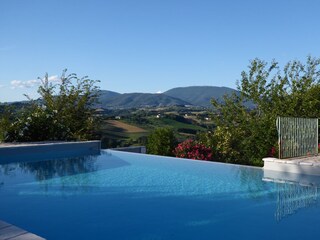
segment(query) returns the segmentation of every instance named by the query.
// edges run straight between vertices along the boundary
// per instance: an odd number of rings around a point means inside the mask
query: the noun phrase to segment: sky
[[[320,1],[314,0],[150,0],[0,0],[0,102],[27,100],[23,94],[27,94],[32,98],[37,98],[38,77],[43,77],[47,72],[51,81],[58,81],[63,69],[68,69],[68,73],[76,73],[79,77],[87,76],[91,79],[102,81],[98,84],[101,89],[123,93],[132,92],[145,92],[152,93],[163,92],[175,87],[194,86],[223,86],[236,88],[236,82],[241,79],[241,72],[246,71],[251,59],[259,58],[268,62],[275,58],[281,65],[293,59],[305,61],[307,56],[319,57],[320,44]]]

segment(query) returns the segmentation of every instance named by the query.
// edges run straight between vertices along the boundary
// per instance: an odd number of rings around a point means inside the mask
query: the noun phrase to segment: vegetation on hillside
[[[104,90],[100,91],[100,102],[99,106],[103,108],[109,108],[113,109],[120,108],[128,108],[126,109],[151,107],[155,108],[159,107],[182,106],[189,105],[201,107],[212,108],[212,106],[210,103],[211,98],[218,99],[222,101],[225,94],[230,94],[238,91],[233,89],[225,87],[203,86],[191,86],[189,87],[184,87],[174,88],[167,91],[161,94],[139,93],[127,93],[121,94],[116,92],[108,91]]]
[[[233,89],[225,87],[207,86],[192,86],[188,87],[180,87],[171,89],[165,92],[164,93],[164,94],[187,102],[190,104],[197,106],[201,106],[209,108],[213,107],[210,103],[211,99],[213,98],[219,101],[223,101],[223,96],[225,95],[229,95],[234,93],[237,94],[237,91]]]
[[[102,121],[101,128],[99,132],[102,138],[102,147],[107,148],[124,147],[132,145],[146,145],[147,137],[151,132],[158,128],[172,128],[176,137],[179,142],[183,141],[188,138],[195,138],[198,133],[205,132],[210,128],[212,128],[212,122],[208,120],[209,112],[201,108],[175,106],[173,107],[152,108],[130,109],[113,109],[103,113],[102,118],[106,119]]]

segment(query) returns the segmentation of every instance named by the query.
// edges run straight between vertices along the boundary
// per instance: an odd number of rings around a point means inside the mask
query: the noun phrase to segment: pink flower
[[[187,139],[176,147],[173,152],[174,153],[176,157],[193,159],[202,160],[212,160],[213,155],[212,152],[211,148],[207,147],[203,144],[200,144],[190,139]]]

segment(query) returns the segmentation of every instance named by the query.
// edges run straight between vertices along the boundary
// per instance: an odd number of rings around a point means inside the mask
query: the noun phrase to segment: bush
[[[173,156],[173,150],[176,144],[177,140],[175,136],[174,131],[170,128],[158,128],[149,135],[147,139],[147,153],[151,154],[167,156]]]
[[[6,106],[3,106],[3,109],[1,109],[0,116],[0,142],[2,142],[4,141],[7,134],[7,132],[10,126],[11,116],[12,116],[12,112],[10,108]]]
[[[320,118],[320,59],[316,59],[308,57],[305,64],[298,61],[289,62],[281,72],[279,69],[278,63],[274,61],[270,64],[255,58],[251,63],[247,72],[242,72],[242,78],[238,85],[239,94],[235,94],[225,97],[223,102],[216,100],[211,100],[215,110],[215,115],[211,116],[217,127],[214,134],[215,141],[217,145],[218,156],[222,161],[253,165],[263,165],[262,158],[269,155],[270,151],[277,141],[277,133],[275,121],[278,116]]]
[[[16,120],[12,123],[8,129],[5,140],[8,142],[16,141],[18,142],[27,141],[25,142],[32,141],[60,140],[69,140],[70,130],[67,126],[62,124],[58,119],[57,112],[48,110],[41,106],[33,105],[30,109],[24,110]]]
[[[86,77],[78,78],[76,74],[70,74],[66,76],[66,69],[60,79],[60,83],[54,85],[48,78],[48,73],[44,78],[38,92],[41,96],[40,100],[36,101],[29,99],[32,103],[30,107],[22,111],[13,122],[8,129],[5,139],[7,141],[34,141],[57,140],[86,140],[94,138],[94,131],[99,124],[98,120],[94,115],[94,105],[97,101],[98,93],[98,89],[94,84],[98,81],[91,80]]]
[[[199,160],[212,160],[213,155],[212,152],[211,148],[207,147],[203,144],[198,143],[190,139],[188,139],[183,142],[179,144],[178,145],[174,150],[175,157],[184,158]]]

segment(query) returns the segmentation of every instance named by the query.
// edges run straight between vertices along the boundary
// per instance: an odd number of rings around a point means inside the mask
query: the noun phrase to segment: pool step
[[[45,239],[34,234],[26,231],[22,229],[8,223],[0,220],[0,240],[41,240],[45,240]]]

